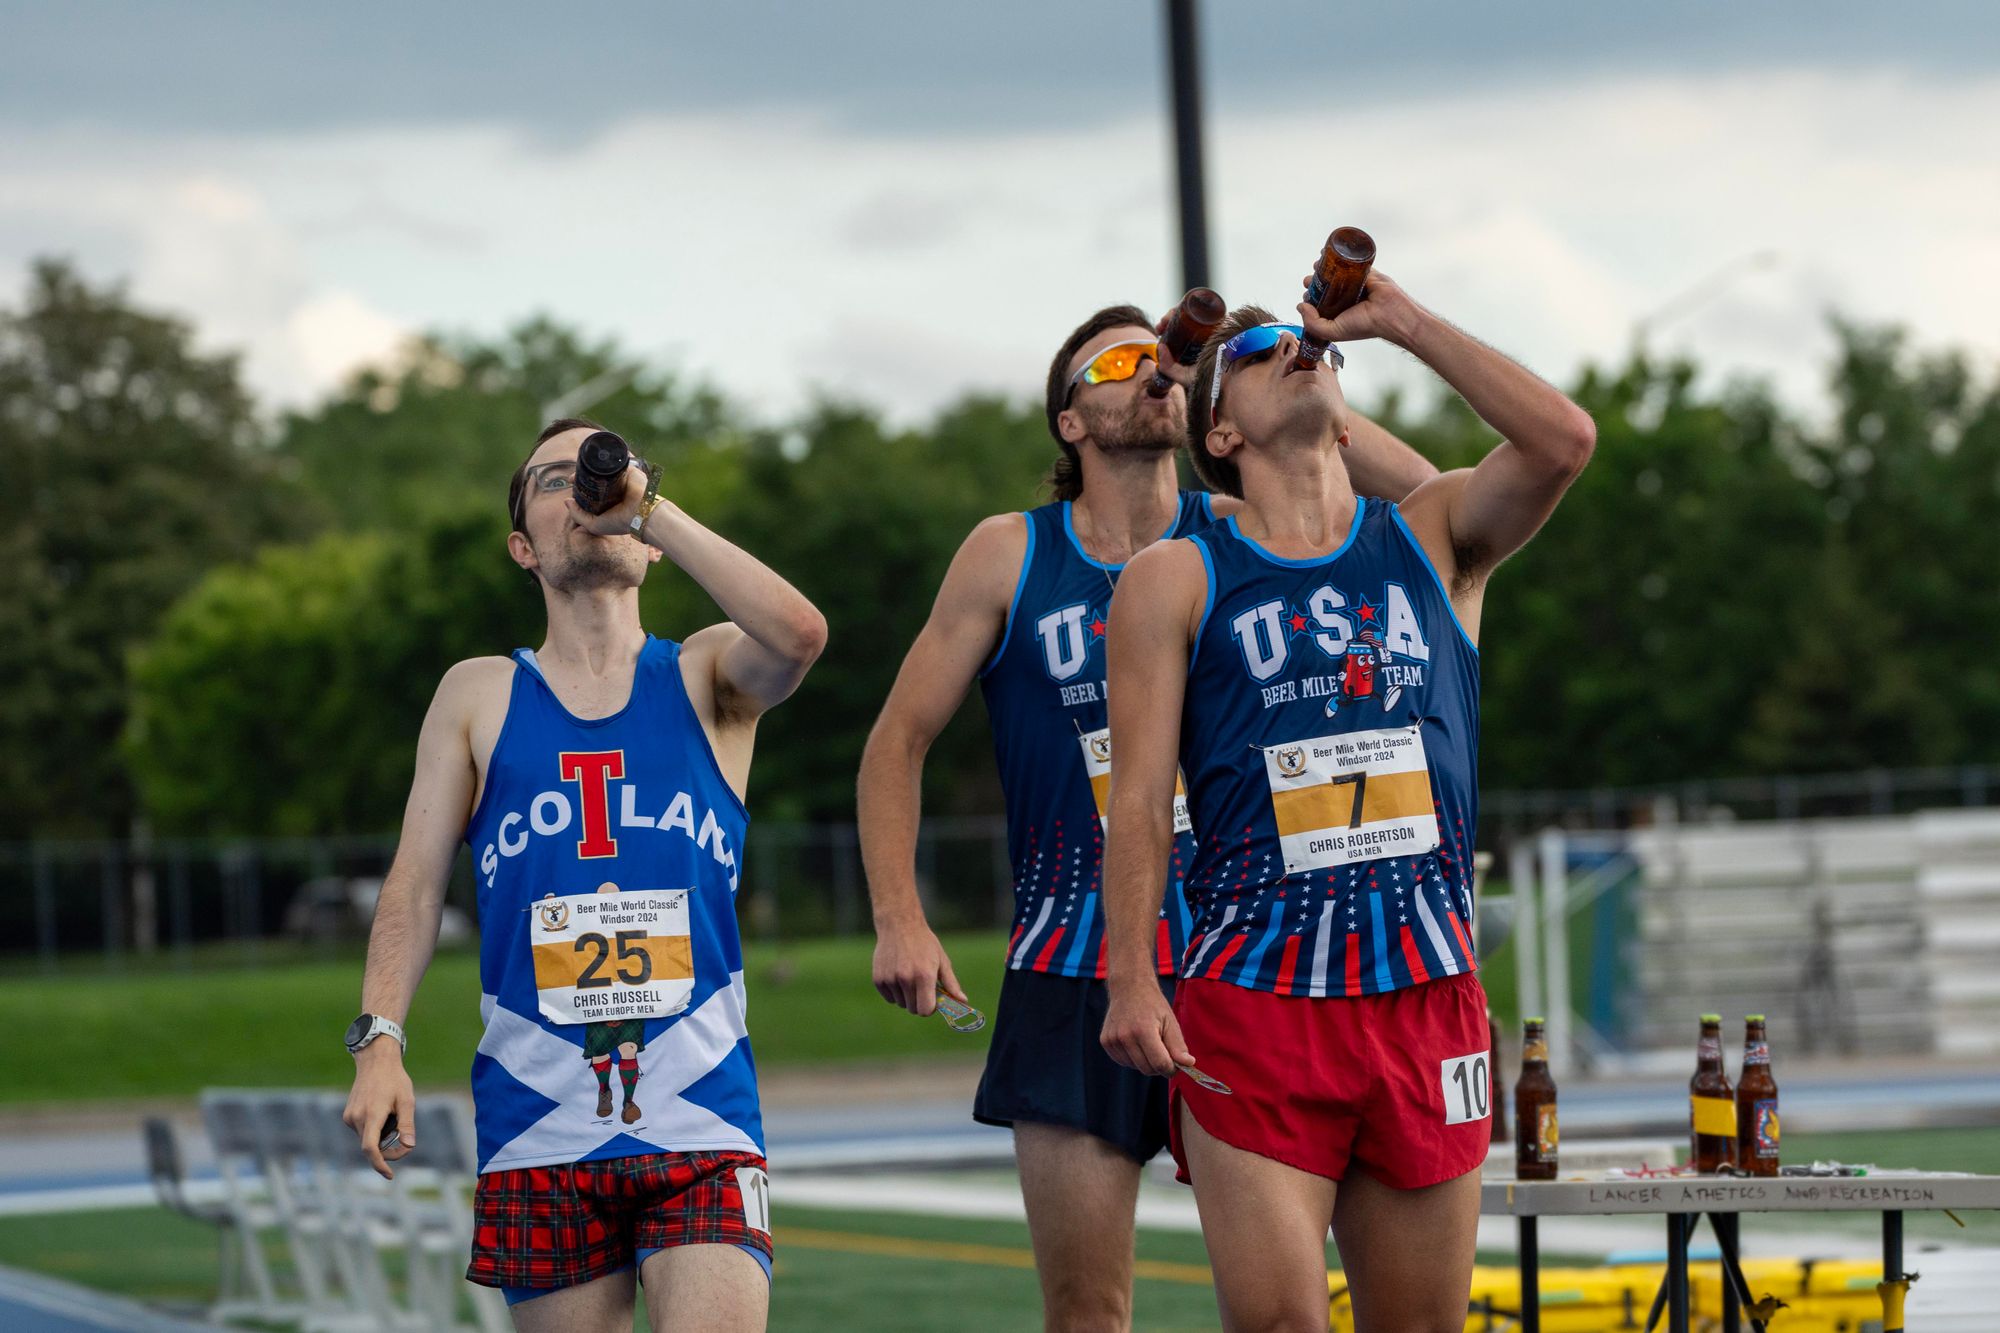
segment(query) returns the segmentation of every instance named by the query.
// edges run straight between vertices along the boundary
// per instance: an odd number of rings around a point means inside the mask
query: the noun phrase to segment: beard
[[[576,593],[605,588],[637,587],[643,580],[646,563],[639,553],[625,548],[628,544],[612,539],[596,538],[578,529],[568,533],[556,558],[543,562],[542,573],[550,588],[562,593]]]
[[[1084,418],[1093,442],[1105,453],[1170,453],[1185,441],[1185,408],[1172,399],[1165,411],[1148,408],[1146,399],[1139,398],[1121,408],[1089,413]]]

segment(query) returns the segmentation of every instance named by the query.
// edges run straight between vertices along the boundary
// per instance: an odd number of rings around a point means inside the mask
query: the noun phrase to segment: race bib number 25
[[[1440,839],[1424,746],[1418,726],[1337,734],[1265,747],[1264,756],[1286,873],[1333,867],[1388,856],[1415,856],[1437,849]]]
[[[549,896],[534,902],[530,938],[540,1014],[555,1024],[619,1022],[672,1016],[687,1008],[692,993],[694,973],[689,925],[688,890],[650,890]]]

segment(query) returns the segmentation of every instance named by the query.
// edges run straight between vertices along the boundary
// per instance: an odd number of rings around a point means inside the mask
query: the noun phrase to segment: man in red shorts
[[[1192,459],[1212,489],[1245,500],[1239,513],[1198,534],[1139,552],[1119,585],[1110,614],[1110,727],[1116,748],[1106,872],[1111,996],[1101,1041],[1121,1064],[1160,1075],[1193,1063],[1232,1092],[1173,1078],[1173,1153],[1195,1190],[1225,1323],[1230,1329],[1326,1328],[1325,1233],[1333,1227],[1360,1328],[1458,1333],[1466,1316],[1492,1082],[1483,999],[1471,943],[1480,613],[1487,576],[1544,523],[1594,448],[1592,420],[1552,386],[1433,315],[1378,273],[1361,303],[1329,322],[1301,304],[1302,329],[1250,306],[1233,313],[1204,350],[1189,399]],[[1423,359],[1504,439],[1476,465],[1420,484],[1400,505],[1356,496],[1342,458],[1350,420],[1335,368],[1298,356],[1302,338],[1385,339]],[[1172,1010],[1151,982],[1149,948],[1171,828],[1161,819],[1180,767],[1198,850],[1186,884],[1194,919]]]

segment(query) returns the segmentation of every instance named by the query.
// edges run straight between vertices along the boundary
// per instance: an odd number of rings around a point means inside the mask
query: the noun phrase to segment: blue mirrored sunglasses
[[[1223,379],[1228,368],[1238,360],[1268,351],[1275,347],[1283,334],[1289,333],[1297,339],[1304,339],[1304,329],[1298,324],[1266,323],[1239,332],[1224,343],[1218,357],[1218,365],[1211,383],[1210,416],[1212,420],[1220,396]],[[1328,349],[1335,369],[1344,368],[1344,356],[1338,348],[1330,345]]]

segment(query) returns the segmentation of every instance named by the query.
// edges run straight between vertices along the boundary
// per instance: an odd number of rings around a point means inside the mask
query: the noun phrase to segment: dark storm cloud
[[[169,133],[286,132],[445,123],[503,124],[554,138],[585,136],[632,113],[794,108],[873,132],[956,135],[1099,120],[1127,103],[1152,111],[1162,94],[1160,5],[1036,0],[983,5],[892,0],[815,3],[733,0],[701,5],[618,0],[568,9],[527,2],[299,5],[227,0],[189,2],[0,0],[0,122],[18,128],[84,125]],[[2000,28],[1994,7],[1961,0],[1869,7],[1790,0],[1747,6],[1413,4],[1315,7],[1209,1],[1203,19],[1210,98],[1224,108],[1320,88],[1412,96],[1473,83],[1565,82],[1616,73],[1702,73],[1764,67],[1904,68],[1948,77],[1992,71]]]

